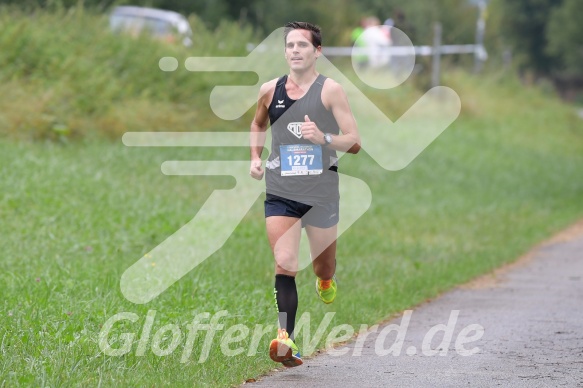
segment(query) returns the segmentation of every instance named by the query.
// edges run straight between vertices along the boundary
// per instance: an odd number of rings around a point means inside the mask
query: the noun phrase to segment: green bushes
[[[175,72],[161,72],[158,63],[161,57],[169,56],[176,57],[181,65],[188,56],[225,55],[246,55],[245,46],[253,37],[252,31],[231,23],[223,23],[214,31],[208,31],[196,17],[191,17],[194,31],[194,47],[189,48],[162,43],[145,37],[135,38],[112,34],[109,30],[107,15],[92,13],[80,7],[52,12],[40,11],[25,13],[14,8],[4,7],[0,9],[0,23],[4,32],[0,35],[0,85],[4,91],[0,96],[0,133],[19,138],[40,139],[54,139],[86,136],[93,133],[117,136],[128,130],[169,130],[187,130],[189,117],[171,118],[176,111],[190,111],[193,115],[204,96],[217,82],[213,78],[188,72],[180,66]]]

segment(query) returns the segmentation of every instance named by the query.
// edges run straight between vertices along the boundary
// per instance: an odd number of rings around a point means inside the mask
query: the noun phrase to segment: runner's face
[[[285,50],[285,56],[291,70],[301,71],[309,68],[315,65],[316,58],[320,55],[321,47],[315,48],[311,41],[311,36],[310,32],[306,30],[297,29],[289,32],[287,36]]]

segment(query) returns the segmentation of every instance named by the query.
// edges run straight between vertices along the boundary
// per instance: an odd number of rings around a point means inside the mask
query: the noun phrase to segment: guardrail
[[[481,60],[487,60],[487,53],[483,45],[467,44],[465,45],[449,45],[439,46],[437,50],[441,55],[450,54],[475,54]],[[367,48],[355,47],[324,47],[321,52],[327,57],[359,55],[367,55],[369,52]],[[394,56],[406,56],[412,54],[411,47],[401,46],[390,46],[383,50],[387,50],[389,55]],[[415,55],[422,56],[431,56],[437,51],[433,46],[413,46]]]
[[[440,23],[434,24],[434,39],[433,46],[389,46],[382,48],[378,48],[377,54],[382,50],[383,54],[387,54],[391,56],[409,56],[413,54],[413,49],[416,56],[432,56],[432,86],[438,86],[440,83],[440,64],[442,55],[459,54],[474,54],[475,60],[475,71],[479,71],[488,57],[485,47],[481,44],[449,45],[441,45],[441,38],[442,32]],[[321,50],[326,57],[360,55],[365,56],[370,53],[369,49],[365,47],[325,47]]]

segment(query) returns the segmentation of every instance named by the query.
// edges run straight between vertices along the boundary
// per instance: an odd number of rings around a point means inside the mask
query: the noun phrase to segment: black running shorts
[[[303,228],[308,225],[320,228],[328,228],[336,225],[339,221],[339,201],[322,204],[309,205],[305,204],[268,193],[264,202],[265,208],[265,217],[276,216],[285,216],[301,219]]]

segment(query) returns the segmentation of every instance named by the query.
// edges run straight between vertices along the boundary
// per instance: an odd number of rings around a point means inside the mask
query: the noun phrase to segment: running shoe
[[[319,297],[324,303],[329,304],[333,302],[336,296],[337,290],[337,284],[335,274],[332,279],[329,287],[323,290],[321,284],[323,281],[319,278],[316,279],[316,291]]]
[[[278,336],[270,342],[269,353],[270,357],[273,361],[282,363],[285,367],[295,367],[303,364],[298,348],[295,344],[289,337],[288,332],[284,329],[278,329]]]

